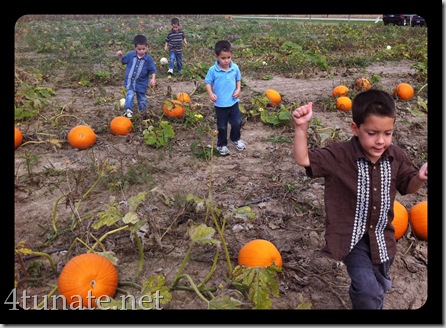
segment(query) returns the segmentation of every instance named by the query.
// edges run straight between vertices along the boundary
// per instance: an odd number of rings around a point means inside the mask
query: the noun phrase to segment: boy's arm
[[[427,166],[428,168],[428,163],[426,162],[420,169],[417,175],[413,177],[409,183],[407,190],[407,193],[410,194],[415,193],[422,185],[428,178],[428,173]]]
[[[240,80],[236,82],[236,89],[233,94],[234,99],[235,98],[239,98],[241,90],[241,82]]]
[[[209,98],[211,102],[215,103],[217,99],[217,96],[214,94],[213,89],[211,84],[206,83],[206,85],[205,85]]]
[[[308,152],[308,147],[307,134],[309,123],[312,117],[312,102],[311,102],[298,108],[294,110],[292,114],[293,120],[295,126],[295,130],[293,142],[294,158],[296,163],[301,166],[306,167],[310,166],[310,162]]]
[[[156,75],[157,74],[153,73],[151,78],[149,82],[150,87],[151,86],[155,86],[156,84]]]

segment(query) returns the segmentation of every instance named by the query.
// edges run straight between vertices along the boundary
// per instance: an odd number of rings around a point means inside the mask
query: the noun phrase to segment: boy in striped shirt
[[[168,74],[173,74],[176,61],[176,68],[179,73],[182,71],[182,65],[183,67],[182,58],[182,50],[183,42],[186,47],[187,46],[187,42],[184,31],[182,29],[178,18],[172,18],[171,23],[171,29],[165,39],[164,49],[169,51],[169,65]]]

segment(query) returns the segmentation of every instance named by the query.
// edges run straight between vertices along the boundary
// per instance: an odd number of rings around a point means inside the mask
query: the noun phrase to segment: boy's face
[[[216,56],[217,62],[218,60],[219,66],[223,69],[228,69],[230,65],[231,61],[231,52],[221,51],[221,53],[220,54]]]
[[[179,25],[177,24],[172,24],[171,27],[173,31],[178,31],[179,29]]]
[[[373,115],[369,115],[359,127],[352,121],[351,127],[353,134],[358,137],[358,139],[367,157],[374,163],[378,160],[386,149],[391,145],[394,128],[395,118]]]
[[[137,56],[140,58],[145,56],[144,55],[146,54],[147,47],[146,45],[138,44],[137,44],[135,48],[135,51],[137,52]]]

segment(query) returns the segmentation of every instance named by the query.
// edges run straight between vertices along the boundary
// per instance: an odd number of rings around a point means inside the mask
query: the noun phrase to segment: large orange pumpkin
[[[62,270],[58,280],[58,292],[65,297],[68,306],[74,302],[73,308],[81,306],[94,308],[97,307],[96,301],[99,297],[103,303],[107,300],[105,296],[113,297],[116,291],[118,284],[118,274],[114,265],[107,258],[95,253],[86,253],[74,257],[66,264]],[[91,300],[89,305],[87,295]]]
[[[351,109],[352,107],[352,101],[349,97],[343,96],[339,97],[338,97],[336,101],[336,108],[341,110],[343,111],[347,111]]]
[[[110,129],[113,134],[118,135],[125,135],[131,132],[132,131],[133,125],[132,121],[128,118],[123,116],[118,116],[120,117],[116,117],[111,121],[110,125]]]
[[[178,100],[181,102],[191,102],[191,98],[190,98],[189,94],[183,92],[179,92],[181,93],[178,93],[176,97],[177,97],[177,101]]]
[[[16,126],[15,128],[14,135],[14,139],[15,149],[16,149],[22,144],[23,140],[23,135],[21,131]]]
[[[364,78],[360,78],[356,79],[354,86],[355,89],[358,90],[363,91],[368,90],[371,88],[371,84],[368,79]]]
[[[74,126],[70,131],[68,135],[68,141],[71,146],[75,148],[82,149],[86,149],[91,147],[95,144],[96,140],[96,135],[94,131],[91,127],[83,125]]]
[[[395,200],[394,203],[394,217],[392,223],[393,226],[395,230],[395,239],[397,240],[401,238],[407,230],[409,222],[408,219],[409,214],[407,210],[404,205],[403,205],[399,202]]]
[[[402,100],[410,100],[414,95],[414,90],[410,84],[404,83],[399,83],[394,90],[394,96],[399,99]]]
[[[185,110],[183,106],[182,107],[182,102],[178,100],[165,100],[163,104],[162,108],[165,114],[170,117],[179,118],[185,115]]]
[[[333,98],[336,98],[342,96],[348,96],[348,94],[349,88],[347,86],[343,85],[338,85],[338,86],[334,88],[332,92]]]
[[[270,101],[270,104],[273,106],[277,106],[281,101],[281,96],[278,91],[271,89],[269,89],[265,91],[266,96],[267,96]]]
[[[409,221],[411,225],[413,231],[416,236],[422,240],[428,241],[428,215],[427,200],[418,203],[411,207],[409,214]]]
[[[273,264],[279,267],[282,267],[282,258],[280,253],[274,244],[269,241],[261,239],[255,239],[245,244],[240,250],[238,256],[238,264],[243,265],[249,267],[267,267]]]

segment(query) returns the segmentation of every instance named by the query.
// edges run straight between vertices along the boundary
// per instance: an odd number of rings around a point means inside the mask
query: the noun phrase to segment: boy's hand
[[[120,50],[119,49],[116,53],[117,56],[120,57],[122,56],[122,51]]]
[[[428,177],[428,164],[427,162],[423,164],[419,171],[418,178],[422,181],[427,181]]]
[[[307,104],[299,107],[294,110],[292,114],[293,120],[296,126],[299,126],[306,123],[310,121],[312,117],[312,101]]]
[[[215,103],[217,100],[217,95],[216,95],[213,93],[209,95],[210,101],[210,102]]]

